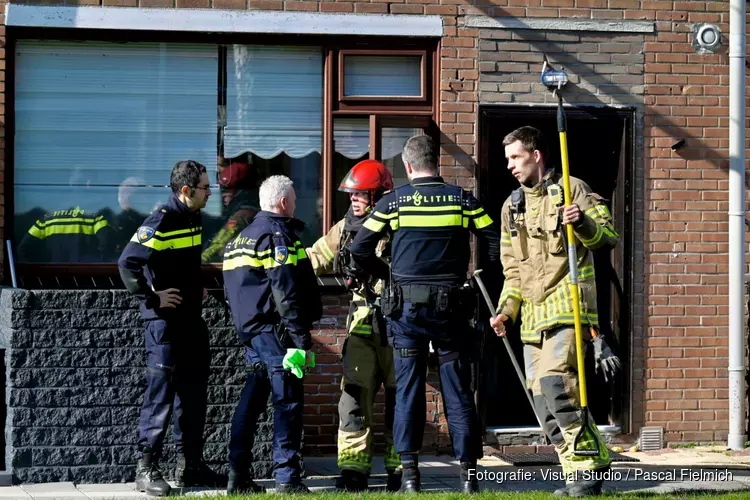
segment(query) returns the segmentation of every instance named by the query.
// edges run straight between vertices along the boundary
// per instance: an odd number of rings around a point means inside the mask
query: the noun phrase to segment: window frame
[[[339,103],[353,103],[365,101],[378,102],[390,102],[394,101],[419,103],[424,104],[428,99],[427,50],[403,50],[396,52],[385,50],[341,49],[338,53],[338,99]],[[345,82],[346,65],[345,61],[347,56],[382,56],[386,57],[411,56],[420,56],[420,94],[417,96],[395,95],[382,96],[374,95],[353,95],[349,96],[345,94],[346,80]]]
[[[335,116],[364,115],[370,118],[370,138],[369,159],[380,159],[381,134],[383,126],[411,126],[423,128],[438,142],[440,51],[440,38],[328,36],[301,35],[292,39],[286,35],[218,33],[151,32],[104,30],[81,30],[69,28],[43,29],[8,26],[6,30],[6,135],[4,183],[1,192],[5,200],[4,241],[8,241],[14,233],[15,205],[14,201],[15,83],[15,53],[17,41],[28,39],[58,41],[103,42],[204,43],[220,46],[233,44],[266,45],[316,46],[321,48],[323,63],[323,109],[321,167],[321,193],[323,197],[323,235],[335,224],[332,220],[336,181],[333,177],[333,120]],[[422,55],[421,80],[422,96],[342,96],[344,87],[343,63],[345,55],[381,55],[385,56]],[[74,281],[80,288],[121,288],[116,262],[104,263],[15,263],[16,275],[30,281],[38,281],[39,286],[60,286],[58,277]],[[208,288],[220,287],[221,263],[205,263],[203,267],[204,282]],[[11,284],[10,259],[4,258],[4,284]],[[322,284],[336,287],[341,286],[336,280],[324,279]],[[225,91],[219,85],[217,110]]]

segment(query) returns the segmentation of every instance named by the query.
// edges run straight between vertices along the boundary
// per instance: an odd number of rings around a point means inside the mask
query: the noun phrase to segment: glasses
[[[207,186],[196,186],[195,189],[200,189],[205,191],[209,191],[210,189],[210,185],[205,185]]]

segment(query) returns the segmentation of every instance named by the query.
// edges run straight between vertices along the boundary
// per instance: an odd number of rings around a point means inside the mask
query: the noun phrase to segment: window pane
[[[338,187],[350,169],[359,162],[369,158],[369,118],[334,118],[334,134],[333,179],[335,190],[333,212],[334,216],[333,225],[345,216],[350,206],[349,193],[338,191]]]
[[[235,233],[241,230],[259,209],[258,188],[267,177],[278,174],[288,175],[294,182],[297,199],[295,216],[307,224],[301,238],[304,245],[311,245],[322,233],[322,211],[323,203],[321,185],[322,120],[323,104],[323,51],[317,47],[258,46],[232,45],[227,48],[226,75],[226,124],[223,130],[223,155],[226,159],[220,158],[219,171],[237,164],[244,164],[242,177],[233,186],[220,186],[221,212],[225,221],[216,244],[211,243],[203,258],[209,261],[221,261],[223,252],[213,252],[212,249],[221,249],[228,231]]]
[[[216,158],[217,46],[149,43],[76,43],[45,41],[19,41],[16,50],[15,121],[15,240],[19,247],[18,262],[113,262],[142,219],[170,195],[167,187],[172,166],[177,160],[192,159],[211,167]],[[37,220],[56,218],[63,219],[76,213],[83,222],[59,221],[45,230],[31,230]]]
[[[421,56],[390,56],[350,55],[344,57],[344,96],[398,96],[421,97]]]
[[[388,167],[393,177],[394,187],[396,187],[408,184],[405,168],[401,156],[405,144],[408,139],[413,136],[423,134],[424,130],[417,128],[383,128],[381,141],[382,147],[381,154],[383,159],[383,163]]]

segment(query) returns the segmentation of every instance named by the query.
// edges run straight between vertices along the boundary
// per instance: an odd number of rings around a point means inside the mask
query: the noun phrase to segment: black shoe
[[[368,479],[367,475],[359,471],[350,469],[343,469],[339,477],[336,482],[336,486],[338,489],[342,489],[348,492],[357,492],[366,491],[368,487]]]
[[[298,483],[287,483],[277,484],[275,490],[276,493],[287,494],[304,494],[311,493],[307,486],[300,482]]]
[[[559,497],[568,497],[570,492],[569,493],[569,488],[575,484],[576,483],[569,483],[571,484],[566,484],[566,486],[562,488],[556,489],[554,492],[554,496]]]
[[[144,453],[142,458],[138,460],[137,464],[135,481],[137,490],[145,493],[150,496],[168,496],[171,489],[170,485],[164,480],[156,459],[149,453]]]
[[[586,480],[578,481],[568,488],[568,496],[573,497],[577,497],[596,496],[601,495],[603,481],[601,478],[596,480]]]
[[[404,467],[402,474],[401,488],[400,486],[399,492],[404,493],[417,493],[421,491],[420,474],[418,468],[408,468]]]
[[[460,466],[461,492],[467,494],[479,492],[479,485],[476,476],[476,463],[470,462],[461,462]],[[470,470],[474,472],[470,475]]]
[[[231,468],[228,476],[227,491],[227,495],[238,494],[253,494],[264,493],[266,492],[266,488],[254,482],[251,478],[249,472],[245,471],[239,472]]]
[[[387,469],[387,478],[386,491],[391,492],[398,492],[400,489],[402,481],[402,469]]]
[[[199,460],[186,460],[184,455],[178,455],[174,476],[175,485],[178,487],[202,486],[207,487],[222,487],[227,485],[227,478],[211,470],[206,464]]]

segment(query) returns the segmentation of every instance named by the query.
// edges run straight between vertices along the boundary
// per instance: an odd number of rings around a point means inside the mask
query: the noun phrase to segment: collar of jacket
[[[293,231],[297,233],[301,232],[305,227],[305,223],[299,219],[267,211],[261,211],[256,214],[256,218],[259,217],[263,217],[284,225]]]
[[[529,196],[543,196],[546,192],[546,188],[548,181],[552,180],[554,182],[555,173],[555,169],[549,169],[543,177],[537,184],[532,187],[522,186],[525,193]]]
[[[181,202],[175,193],[172,193],[168,201],[167,205],[172,209],[177,212],[182,213],[187,213],[191,212],[185,204]],[[199,211],[195,211],[196,213]]]
[[[445,183],[441,176],[431,176],[427,177],[420,177],[411,181],[410,184],[414,186],[432,183]]]

